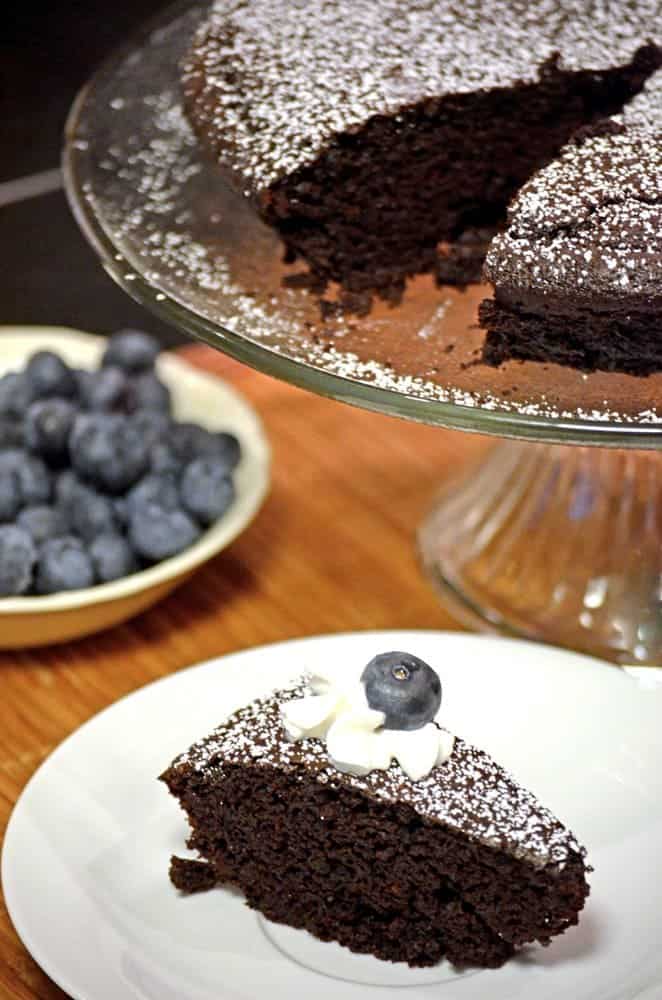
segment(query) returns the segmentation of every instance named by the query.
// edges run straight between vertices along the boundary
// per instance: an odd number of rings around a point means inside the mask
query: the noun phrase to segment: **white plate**
[[[659,925],[662,903],[662,694],[614,667],[570,653],[527,643],[459,634],[389,632],[313,638],[243,652],[182,671],[126,697],[83,726],[53,753],[28,784],[11,816],[1,861],[6,904],[22,941],[49,975],[71,995],[86,1000],[235,1000],[264,997],[273,1000],[361,1000],[392,995],[449,1000],[651,1000],[662,998],[662,956]],[[235,708],[316,663],[368,659],[378,650],[405,648],[430,661],[442,673],[446,725],[489,751],[547,803],[590,849],[592,893],[580,924],[546,948],[532,947],[500,970],[457,976],[447,964],[420,971],[353,954],[334,944],[320,944],[306,933],[268,924],[245,906],[240,895],[221,889],[186,898],[178,895],[166,877],[170,854],[182,853],[187,826],[177,805],[156,777],[174,756]]]

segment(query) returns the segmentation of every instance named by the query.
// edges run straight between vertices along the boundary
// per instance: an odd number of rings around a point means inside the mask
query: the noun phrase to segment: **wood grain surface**
[[[53,748],[87,719],[123,695],[162,676],[212,656],[293,637],[358,629],[458,628],[440,604],[419,569],[414,542],[414,529],[432,502],[442,479],[486,446],[484,439],[412,424],[352,408],[303,392],[237,365],[208,348],[193,345],[183,351],[190,361],[225,376],[245,394],[262,416],[273,447],[273,482],[270,496],[256,520],[240,538],[165,601],[124,626],[75,643],[30,652],[0,653],[0,835],[4,832],[13,805],[30,776]],[[0,996],[22,1000],[60,1000],[66,995],[43,974],[17,939],[3,903],[0,909]]]

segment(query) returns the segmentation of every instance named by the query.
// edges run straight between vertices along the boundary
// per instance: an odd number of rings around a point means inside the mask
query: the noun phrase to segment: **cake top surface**
[[[465,0],[460,4],[443,0],[325,0],[216,0],[183,69],[189,96],[194,95],[201,129],[230,139],[233,165],[256,187],[266,186],[316,159],[317,153],[333,136],[363,124],[374,115],[393,114],[423,100],[446,94],[461,94],[538,81],[552,61],[567,70],[600,70],[628,63],[636,51],[655,37],[662,23],[662,0]]]
[[[401,803],[412,807],[423,818],[441,823],[473,840],[536,864],[562,866],[573,853],[585,854],[574,836],[528,791],[483,751],[456,738],[451,757],[417,782],[410,780],[395,762],[388,770],[375,770],[364,776],[343,773],[330,764],[324,743],[318,739],[307,739],[296,743],[289,739],[281,721],[281,704],[310,692],[304,680],[291,687],[256,700],[236,712],[210,735],[197,743],[173,762],[173,767],[187,765],[197,772],[209,775],[222,772],[225,765],[257,764],[302,772],[319,783],[349,788],[388,803]]]
[[[507,231],[494,239],[486,260],[486,275],[499,288],[541,297],[568,293],[574,302],[589,301],[599,308],[601,301],[607,304],[637,300],[644,307],[659,301],[662,284],[662,121],[656,131],[652,104],[641,101],[638,124],[614,125],[616,131],[590,136],[567,145],[556,160],[535,174],[522,188],[510,206]]]

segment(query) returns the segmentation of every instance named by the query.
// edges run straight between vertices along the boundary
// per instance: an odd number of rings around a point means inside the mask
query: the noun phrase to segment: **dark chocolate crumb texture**
[[[493,240],[484,270],[495,291],[494,299],[483,302],[480,309],[481,321],[488,331],[484,348],[484,360],[496,364],[511,358],[553,361],[587,370],[602,369],[645,375],[662,367],[662,75],[658,73],[644,94],[622,116],[577,136],[554,162],[539,172],[524,186],[511,206],[507,230]]]
[[[193,892],[214,882],[235,884],[244,891],[248,904],[273,920],[306,929],[323,940],[336,940],[353,950],[415,965],[432,965],[444,957],[457,965],[500,966],[523,942],[544,942],[576,923],[587,894],[585,852],[570,831],[488,755],[430,723],[426,731],[447,746],[447,756],[424,777],[412,781],[398,763],[362,774],[345,773],[332,764],[323,738],[294,741],[283,726],[282,707],[310,693],[305,680],[295,686],[260,699],[235,712],[222,726],[177,758],[161,777],[186,812],[192,829],[189,845],[210,867],[206,876],[197,863],[174,859],[171,875],[177,888]],[[420,739],[421,730],[404,736]]]
[[[659,34],[662,15],[660,0],[589,2],[585,0],[468,0],[460,5],[441,0],[320,0],[220,0],[202,26],[182,67],[186,107],[195,131],[235,187],[251,200],[263,218],[278,229],[290,258],[302,257],[320,282],[336,281],[352,293],[377,293],[396,302],[408,274],[434,270],[441,282],[476,281],[490,235],[501,225],[508,200],[536,169],[551,159],[577,128],[620,111],[662,61]]]

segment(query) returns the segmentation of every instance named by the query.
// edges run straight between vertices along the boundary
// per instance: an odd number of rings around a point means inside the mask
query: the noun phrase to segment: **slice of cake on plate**
[[[416,966],[433,965],[444,957],[456,965],[501,966],[524,942],[546,942],[576,923],[587,894],[585,852],[570,831],[487,754],[450,734],[438,725],[442,688],[437,673],[409,653],[391,652],[377,655],[364,669],[348,667],[322,671],[240,709],[212,733],[176,759],[161,777],[187,814],[191,829],[189,844],[202,861],[172,860],[171,877],[179,888],[189,892],[227,882],[241,888],[249,904],[271,920],[306,929],[322,940],[335,940],[353,950]]]

